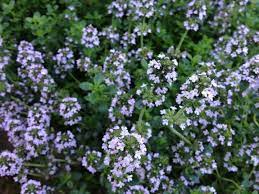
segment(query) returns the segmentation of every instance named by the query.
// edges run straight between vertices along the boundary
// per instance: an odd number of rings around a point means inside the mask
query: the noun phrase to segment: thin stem
[[[223,115],[224,115],[224,113],[222,109],[217,110]]]
[[[249,180],[254,172],[255,168],[255,167],[254,165],[250,173],[249,174],[248,178]]]
[[[142,123],[142,121],[146,108],[145,107],[143,108],[142,109],[140,113],[139,118],[137,123],[137,127],[140,128]]]
[[[80,84],[80,81],[70,72],[68,73],[71,78],[76,82],[79,84]]]
[[[6,73],[6,76],[9,81],[16,86],[20,87],[19,86],[19,84],[10,77],[8,73]]]
[[[132,23],[131,21],[128,25],[128,35],[130,35],[131,31]],[[126,52],[128,52],[129,48],[129,44],[126,48]]]
[[[192,145],[192,143],[185,137],[180,133],[174,129],[175,128],[170,127],[171,132],[173,133],[185,142],[190,145]]]
[[[178,45],[176,49],[176,53],[175,51],[176,55],[180,53],[180,50],[183,42],[186,37],[186,36],[188,32],[188,30],[186,30],[182,36]]]
[[[56,158],[55,157],[54,162],[58,162],[67,163],[67,161],[63,159],[58,159]]]
[[[143,50],[143,47],[144,47],[144,37],[143,37],[143,31],[141,32],[140,43],[141,43],[141,50]],[[143,18],[143,20],[142,20],[142,28],[143,28],[144,25],[145,24],[145,17]],[[142,30],[144,30],[142,29]]]
[[[141,46],[141,51],[143,48],[143,35],[142,33],[140,38]]]
[[[35,173],[28,173],[28,175],[36,177],[38,177],[42,178],[43,176],[43,175]]]
[[[132,33],[131,32],[132,22],[130,22],[128,26],[128,34]]]
[[[20,99],[13,96],[10,97],[10,98],[15,101],[19,103],[22,103],[25,107],[29,108],[31,107],[26,104],[21,100]]]
[[[24,163],[23,165],[27,167],[35,167],[40,168],[44,168],[47,166],[44,164],[30,163]],[[70,162],[64,159],[58,159],[56,158],[55,157],[54,162],[66,163],[70,164],[74,164],[75,165],[79,163],[77,162],[72,161]]]
[[[93,53],[93,50],[91,49],[87,49],[84,51],[86,55],[87,56],[91,57]]]
[[[56,158],[55,157],[54,162],[66,163],[76,165],[79,163],[77,162],[72,161],[70,162],[64,159],[60,159]]]
[[[27,167],[36,167],[43,168],[47,166],[44,164],[30,163],[24,163],[23,165]]]
[[[225,181],[230,182],[235,185],[238,189],[238,190],[242,190],[242,188],[234,181],[230,179],[223,177],[222,178],[218,171],[216,168],[216,172],[217,176],[220,180],[224,180]]]
[[[242,190],[242,188],[234,181],[230,179],[223,177],[221,177],[221,179],[226,181],[229,182],[233,183],[238,189],[238,190]]]
[[[259,127],[259,123],[258,123],[256,118],[256,114],[253,115],[253,120],[257,127]]]

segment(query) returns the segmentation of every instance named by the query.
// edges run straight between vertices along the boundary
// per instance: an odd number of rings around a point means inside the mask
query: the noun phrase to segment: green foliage
[[[173,1],[169,6],[165,0],[158,0],[157,5],[162,10],[156,12],[152,18],[139,21],[129,17],[118,18],[107,13],[107,8],[112,0],[0,0],[0,35],[4,40],[4,47],[10,51],[11,58],[5,69],[6,80],[20,90],[28,90],[24,86],[18,84],[22,79],[16,75],[20,65],[16,62],[17,46],[21,40],[32,42],[36,50],[44,53],[44,66],[55,80],[56,86],[51,86],[51,91],[60,99],[70,96],[77,97],[82,107],[82,122],[78,127],[81,131],[76,128],[64,126],[63,121],[58,114],[51,115],[51,130],[70,130],[77,133],[76,137],[83,148],[94,148],[101,149],[103,136],[106,129],[113,125],[108,117],[111,101],[118,91],[117,87],[106,84],[105,80],[108,76],[104,72],[102,67],[110,49],[116,48],[128,54],[128,60],[125,68],[131,75],[131,82],[129,92],[136,100],[135,111],[132,115],[131,120],[135,121],[137,131],[141,134],[145,134],[147,129],[146,121],[152,126],[152,136],[147,146],[148,150],[161,153],[160,159],[156,165],[165,165],[173,161],[171,147],[182,141],[194,150],[198,150],[199,144],[197,140],[189,136],[177,126],[186,121],[189,117],[185,112],[185,106],[170,108],[176,104],[176,96],[180,91],[180,87],[196,70],[204,70],[200,62],[209,62],[212,58],[212,52],[219,37],[230,38],[235,30],[240,24],[244,24],[250,28],[250,33],[254,34],[259,29],[258,0],[252,0],[248,5],[245,11],[241,13],[238,9],[234,9],[230,19],[230,27],[223,33],[208,23],[214,17],[214,7],[207,6],[208,16],[198,31],[186,31],[183,24],[185,19],[186,1],[182,0]],[[223,152],[222,148],[215,148],[219,172],[214,172],[210,175],[195,174],[194,169],[190,167],[183,169],[177,165],[173,166],[173,172],[169,175],[178,180],[178,175],[186,175],[194,182],[215,187],[218,193],[258,194],[253,188],[254,168],[237,157],[233,157],[232,164],[238,164],[239,171],[234,175],[223,167]],[[147,56],[148,51],[153,51],[153,58],[162,52],[178,61],[177,72],[177,80],[171,85],[167,85],[169,91],[161,108],[144,108],[140,98],[136,94],[136,90],[144,83],[148,83],[147,71],[150,60]],[[259,100],[255,95],[249,95],[244,98],[237,93],[234,93],[235,106],[231,106],[217,110],[224,116],[223,120],[227,125],[227,130],[223,132],[226,138],[231,136],[231,130],[235,131],[235,146],[236,150],[251,141],[258,135],[259,123],[259,112],[254,106]],[[105,175],[109,172],[102,166],[103,173],[91,174],[79,165],[72,165],[72,170],[67,172],[63,169],[54,176],[49,176],[44,172],[43,182],[55,186],[57,194],[72,193],[70,194],[112,193],[111,186]],[[125,32],[133,32],[135,27],[139,27],[141,31],[152,30],[147,36],[137,36],[134,44],[124,48],[120,42],[112,42],[99,34],[101,44],[97,47],[92,49],[86,48],[81,44],[82,31],[88,24],[92,24],[100,31],[109,26],[117,30],[121,38]],[[52,59],[57,50],[65,47],[71,48],[74,52],[74,65],[81,56],[90,57],[94,64],[85,72],[80,71],[76,68],[70,71],[64,80],[54,73],[54,63]],[[252,35],[248,41],[249,52],[248,56],[237,58],[222,62],[216,62],[216,68],[234,71],[248,59],[259,52],[259,46],[249,45],[253,40]],[[174,189],[174,193],[209,194],[198,188],[186,190],[184,185],[178,184],[178,189]],[[26,106],[30,106],[38,100],[37,92],[31,92],[30,97],[21,100],[26,100]],[[149,87],[142,97],[153,100],[157,97]],[[135,152],[131,145],[137,144],[135,139],[127,139],[126,148],[133,153]],[[4,81],[0,80],[0,93],[5,91],[7,87]],[[198,101],[187,102],[188,106],[198,107]],[[134,56],[139,48],[143,49],[138,59]],[[207,79],[201,77],[198,84],[208,83]],[[204,150],[211,154],[212,148],[207,144]],[[162,119],[168,120],[168,127],[161,125]],[[168,110],[164,116],[159,115],[162,108]],[[79,150],[79,155],[83,157],[85,151]],[[247,85],[240,85],[240,89],[247,88]],[[167,15],[159,15],[164,9]],[[200,132],[195,129],[189,129],[194,133]],[[4,53],[0,47],[0,56]],[[0,194],[3,186],[0,182]],[[125,125],[130,125],[126,118]],[[209,3],[214,2],[206,0],[204,2]],[[20,94],[12,91],[16,96]],[[237,5],[240,1],[234,1]],[[231,148],[225,147],[225,151]],[[169,14],[170,9],[174,11]]]

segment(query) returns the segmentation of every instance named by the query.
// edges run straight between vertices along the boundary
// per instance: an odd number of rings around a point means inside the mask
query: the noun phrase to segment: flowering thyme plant
[[[1,0],[0,6],[0,193],[43,194],[71,194],[103,193],[148,194],[152,193],[199,194],[233,193],[242,194],[258,193],[259,187],[259,111],[259,38],[258,3],[254,0],[118,0]]]

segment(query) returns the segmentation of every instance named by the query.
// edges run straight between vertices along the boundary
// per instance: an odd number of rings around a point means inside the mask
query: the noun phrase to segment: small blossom
[[[0,155],[0,176],[2,177],[9,176],[13,176],[18,174],[22,166],[22,159],[21,159],[15,154],[11,152],[7,151],[2,151]]]
[[[98,33],[97,29],[95,28],[90,24],[90,25],[86,26],[88,27],[83,28],[83,34],[81,40],[81,44],[85,46],[87,48],[93,48],[97,46],[99,46],[100,42],[99,40]]]

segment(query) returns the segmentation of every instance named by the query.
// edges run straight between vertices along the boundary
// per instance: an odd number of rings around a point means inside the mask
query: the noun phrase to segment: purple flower
[[[99,40],[98,33],[97,29],[95,28],[90,24],[90,25],[86,26],[88,27],[83,28],[83,34],[81,40],[81,44],[85,46],[87,48],[93,48],[97,46],[99,46],[100,42]]]
[[[4,177],[5,176],[12,176],[16,175],[20,172],[22,165],[22,159],[21,159],[15,154],[11,152],[7,151],[2,151],[0,155],[0,176]]]
[[[33,180],[32,181],[31,179],[26,182],[22,184],[21,189],[21,194],[47,194],[47,187],[42,185],[39,181]]]

